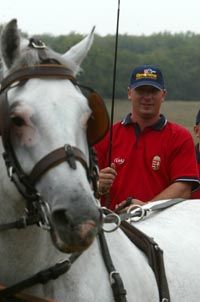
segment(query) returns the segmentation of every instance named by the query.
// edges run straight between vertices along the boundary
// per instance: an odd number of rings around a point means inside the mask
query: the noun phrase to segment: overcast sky
[[[17,18],[20,29],[30,35],[32,34],[49,33],[56,35],[63,34],[67,34],[73,31],[78,33],[85,34],[89,33],[94,24],[96,27],[96,33],[103,36],[109,34],[115,34],[116,30],[116,20],[117,16],[118,0],[34,0],[1,0],[0,11],[0,24],[5,23],[13,18]],[[200,34],[200,0],[132,0],[120,0],[120,13],[119,32],[122,34],[139,35],[143,34],[148,35],[155,33],[167,31],[173,33],[177,33],[191,31]]]

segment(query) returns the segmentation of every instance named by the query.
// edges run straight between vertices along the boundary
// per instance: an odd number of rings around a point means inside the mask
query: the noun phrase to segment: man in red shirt
[[[196,116],[196,125],[194,127],[194,133],[196,137],[198,142],[195,147],[196,151],[196,157],[198,166],[199,174],[200,177],[200,109]],[[192,199],[200,199],[200,187],[198,190],[192,193]]]
[[[177,124],[169,122],[160,112],[161,105],[165,98],[166,93],[163,76],[161,70],[155,66],[145,65],[135,68],[132,72],[128,89],[128,98],[131,104],[131,113],[126,116],[123,121],[119,122],[113,126],[113,133],[111,167],[108,166],[109,134],[95,146],[99,163],[100,172],[99,175],[99,190],[101,195],[110,194],[110,201],[109,208],[114,209],[130,196],[134,203],[142,204],[151,201],[175,198],[191,198],[191,190],[199,187],[199,181],[193,141],[191,134],[187,129]],[[105,199],[103,196],[101,204],[105,204]]]

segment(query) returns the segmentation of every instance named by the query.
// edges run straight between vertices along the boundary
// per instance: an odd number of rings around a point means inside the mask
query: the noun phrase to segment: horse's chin
[[[59,239],[57,241],[53,240],[53,242],[56,248],[60,251],[64,253],[69,253],[82,252],[86,250],[91,244],[93,241],[93,240],[86,245],[87,244],[83,245],[70,245],[70,246],[65,243]]]

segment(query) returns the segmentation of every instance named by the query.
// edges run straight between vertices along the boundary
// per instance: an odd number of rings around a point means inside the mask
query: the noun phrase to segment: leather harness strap
[[[132,198],[130,197],[131,198],[128,197],[124,204],[117,209],[118,210],[114,212],[119,215],[120,219],[120,221],[124,221],[126,220],[135,222],[147,217],[155,212],[161,211],[175,205],[184,201],[186,200],[182,198],[177,198],[168,200],[161,203],[159,203],[153,204],[153,203],[147,207],[140,207],[142,206],[136,204],[132,204]],[[128,206],[130,207],[134,206],[134,211],[119,213],[119,209],[120,211],[123,209]],[[107,215],[104,222],[109,222],[110,219]],[[134,220],[135,217],[138,220]]]
[[[1,302],[60,302],[55,300],[49,299],[45,299],[37,297],[32,295],[21,293],[22,294],[17,294],[13,297],[15,298],[12,298],[8,297],[10,298],[1,299]],[[0,284],[0,290],[4,289],[6,287]]]
[[[44,64],[42,65],[36,65],[23,68],[13,72],[2,80],[1,83],[1,92],[5,90],[7,88],[11,86],[16,82],[27,80],[33,78],[43,77],[52,78],[56,76],[59,76],[59,78],[68,79],[72,81],[76,82],[75,78],[71,75],[70,74],[70,70],[67,68],[57,64],[53,65],[54,64]]]
[[[163,255],[163,252],[158,245],[153,239],[142,232],[134,226],[125,221],[122,221],[120,226],[123,231],[132,242],[141,250],[142,250],[147,257],[149,264],[153,271],[154,272],[158,287],[159,292],[160,302],[170,302],[170,295],[165,271]]]
[[[115,268],[112,261],[108,247],[105,236],[103,231],[101,231],[98,236],[101,248],[102,255],[108,272],[110,276],[111,285],[114,297],[116,302],[127,302],[126,295],[126,291],[124,287],[124,285],[119,273]]]
[[[75,160],[78,160],[84,167],[87,172],[88,175],[89,173],[89,169],[88,169],[85,156],[82,151],[76,148],[77,147],[72,147],[69,145],[64,145],[66,146],[57,149],[48,154],[44,157],[36,164],[28,177],[28,178],[31,183],[31,184],[35,184],[44,173],[60,163],[67,161],[69,164],[71,168],[76,169],[76,164]]]
[[[15,284],[6,288],[0,290],[0,301],[4,302],[10,302],[10,300],[5,298],[9,298],[14,296],[19,292],[24,290],[25,289],[37,284],[46,284],[48,281],[57,279],[57,278],[65,273],[70,269],[72,264],[78,259],[82,253],[73,253],[68,259],[58,263],[53,266],[50,267],[37,273],[29,278]],[[35,301],[34,299],[33,302]],[[45,301],[47,300],[42,300]]]

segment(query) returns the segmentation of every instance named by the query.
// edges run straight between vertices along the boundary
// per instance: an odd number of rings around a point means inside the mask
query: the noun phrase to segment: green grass
[[[193,127],[195,123],[195,118],[197,113],[200,108],[200,102],[196,101],[165,101],[162,106],[161,109],[161,113],[162,113],[166,116],[168,120],[175,122],[184,126],[189,129],[189,130],[193,136]],[[116,100],[115,103],[114,116],[114,120],[115,122],[122,119],[126,114],[130,112],[130,102],[127,100]],[[109,112],[110,114],[111,101],[107,100],[106,103]]]

